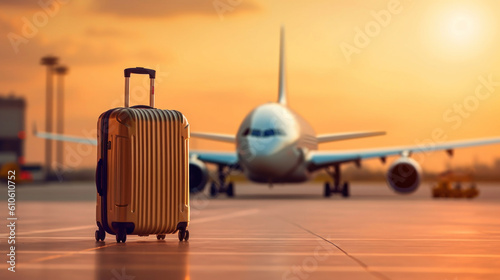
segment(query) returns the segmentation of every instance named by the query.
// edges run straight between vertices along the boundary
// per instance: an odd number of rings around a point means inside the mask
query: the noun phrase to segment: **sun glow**
[[[449,21],[449,25],[448,30],[449,28],[450,38],[463,41],[469,40],[473,40],[478,31],[475,19],[468,15],[457,15]]]
[[[472,59],[482,53],[486,44],[490,39],[493,28],[490,22],[488,11],[479,6],[474,6],[469,4],[464,6],[454,5],[443,5],[437,6],[426,17],[426,24],[424,34],[428,47],[438,56],[443,59],[464,60]]]

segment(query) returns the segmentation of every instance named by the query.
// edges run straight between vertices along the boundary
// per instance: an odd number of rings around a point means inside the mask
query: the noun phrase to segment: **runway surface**
[[[385,185],[378,183],[352,183],[351,188],[352,197],[348,199],[338,197],[322,198],[322,188],[317,182],[301,185],[279,186],[270,189],[265,186],[243,183],[236,186],[236,197],[230,200],[223,195],[215,200],[200,194],[192,198],[191,236],[189,242],[178,242],[176,235],[169,235],[165,241],[157,241],[155,236],[143,237],[128,236],[126,244],[117,244],[113,236],[108,235],[105,242],[95,242],[95,192],[93,183],[53,184],[44,186],[17,186],[16,257],[16,273],[8,271],[7,256],[8,250],[6,227],[0,232],[3,259],[0,279],[103,279],[107,280],[174,279],[435,279],[443,280],[500,279],[500,186],[492,184],[479,184],[481,195],[475,199],[431,199],[429,186],[424,184],[417,193],[406,197],[393,194]],[[0,206],[2,220],[7,224],[7,188],[0,188],[2,200]]]

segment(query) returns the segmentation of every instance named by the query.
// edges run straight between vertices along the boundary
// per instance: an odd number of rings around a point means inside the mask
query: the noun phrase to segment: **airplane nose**
[[[282,148],[283,144],[275,139],[269,139],[256,138],[258,139],[253,139],[249,141],[249,145],[250,153],[255,156],[259,157],[263,157],[275,154],[276,153]]]
[[[282,148],[282,144],[274,139],[268,139],[257,138],[253,139],[246,139],[241,143],[240,150],[240,155],[244,160],[249,161],[253,161],[259,159],[263,160],[279,152],[280,148]]]
[[[253,173],[257,173],[261,176],[271,177],[269,178],[280,176],[287,173],[296,163],[296,155],[293,150],[282,142],[274,141],[271,140],[265,141],[258,139],[250,139],[246,141],[246,147],[242,147],[240,150],[240,159],[246,168]]]

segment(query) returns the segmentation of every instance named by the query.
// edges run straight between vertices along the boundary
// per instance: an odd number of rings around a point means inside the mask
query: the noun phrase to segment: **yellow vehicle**
[[[438,175],[438,184],[432,188],[432,196],[436,198],[441,197],[466,198],[473,198],[479,195],[479,191],[473,181],[473,175],[470,173],[461,173],[450,171],[446,171]],[[462,185],[464,183],[470,183],[469,188],[463,188]],[[454,186],[452,187],[453,182]]]
[[[13,171],[14,179],[15,183],[22,183],[31,182],[33,181],[33,177],[30,171],[22,170],[20,166],[18,164],[14,163],[7,163],[0,166],[0,180],[5,181],[7,181],[10,176],[13,174],[8,171]]]

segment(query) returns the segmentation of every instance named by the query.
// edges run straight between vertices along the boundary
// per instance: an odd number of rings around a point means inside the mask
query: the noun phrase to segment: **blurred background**
[[[0,41],[0,81],[2,129],[2,162],[17,161],[36,170],[45,160],[45,140],[33,137],[32,128],[35,123],[38,131],[46,131],[47,104],[46,99],[47,67],[40,63],[48,54],[58,58],[58,65],[66,66],[66,73],[53,76],[52,132],[57,131],[58,85],[64,90],[62,121],[65,134],[95,138],[97,117],[105,110],[123,105],[123,68],[141,66],[157,69],[156,107],[179,110],[187,116],[193,131],[204,132],[235,133],[245,114],[258,104],[277,100],[280,25],[285,25],[289,105],[310,122],[318,134],[364,130],[386,130],[386,136],[320,145],[320,150],[365,148],[401,145],[416,145],[500,135],[500,36],[500,1],[450,1],[360,1],[346,0],[312,1],[203,0],[175,1],[146,0],[141,2],[57,0],[49,1],[7,0],[0,3],[0,30],[4,35]],[[448,168],[483,170],[485,179],[500,174],[500,145],[456,150],[452,160],[443,151],[418,158],[427,173],[436,173]],[[51,161],[53,168],[62,168],[65,174],[77,174],[82,170],[92,175],[96,159],[96,147],[69,143],[63,144],[63,165],[57,165],[56,148],[53,142]],[[133,77],[131,88],[131,104],[148,104],[148,83],[143,77]],[[233,145],[192,139],[190,149],[234,150]],[[365,173],[381,171],[384,166],[377,160],[364,163]],[[64,81],[59,85],[58,77],[63,76]]]

